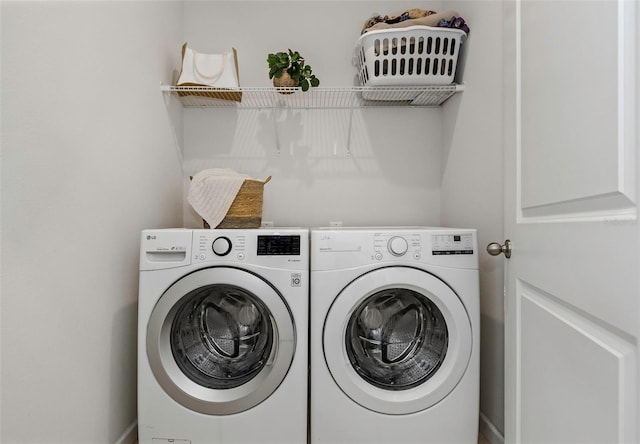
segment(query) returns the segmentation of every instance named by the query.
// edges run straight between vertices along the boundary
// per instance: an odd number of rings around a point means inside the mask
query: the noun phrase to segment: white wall
[[[448,8],[459,10],[472,29],[465,44],[466,58],[464,75],[465,91],[446,103],[443,116],[442,203],[442,225],[476,227],[479,234],[481,302],[481,428],[488,438],[500,440],[504,430],[504,370],[503,257],[490,257],[485,250],[486,244],[495,241],[503,242],[503,166],[502,111],[502,2],[497,0],[477,1],[446,1]]]
[[[2,112],[2,230],[1,405],[1,440],[8,443],[27,442],[104,443],[135,439],[136,397],[136,314],[139,231],[144,228],[182,225],[182,183],[181,160],[172,129],[181,130],[168,117],[176,111],[166,106],[159,90],[160,81],[169,82],[182,37],[182,4],[171,2],[2,2],[1,20]]]
[[[350,57],[363,20],[373,13],[394,14],[411,7],[458,10],[473,29],[465,45],[464,81],[467,89],[436,110],[385,109],[346,111],[287,111],[277,115],[280,152],[276,143],[273,111],[187,109],[184,113],[185,172],[191,175],[204,168],[230,167],[258,178],[274,177],[266,187],[263,219],[282,225],[325,225],[330,221],[342,221],[346,225],[443,225],[478,228],[481,259],[481,408],[485,432],[500,438],[504,427],[503,350],[503,259],[490,257],[483,248],[490,242],[503,240],[502,108],[502,2],[497,0],[392,3],[371,1],[336,2],[313,0],[309,1],[244,1],[188,2],[185,6],[185,38],[193,48],[215,53],[233,47],[238,48],[241,86],[269,86],[265,55],[288,48],[297,49],[305,56],[324,86],[352,85],[354,72]],[[185,207],[185,224],[199,227],[199,220],[187,203]],[[238,32],[236,22],[227,17],[242,17],[243,27],[251,32]],[[347,146],[350,116],[353,120],[350,153]]]
[[[206,168],[219,167],[232,168],[261,180],[270,175],[274,178],[265,188],[263,220],[271,220],[277,225],[317,226],[340,220],[346,225],[440,225],[441,145],[441,109],[416,109],[394,108],[357,110],[319,110],[290,110],[281,112],[225,109],[186,109],[184,113],[184,141],[185,173],[192,174]],[[375,12],[392,15],[413,7],[442,10],[442,2],[331,1],[312,0],[308,1],[230,1],[186,2],[184,19],[185,39],[191,47],[204,52],[218,52],[233,47],[238,50],[241,86],[271,86],[266,59],[268,53],[292,49],[300,51],[321,81],[321,86],[339,87],[352,86],[356,72],[352,62],[353,50],[364,22]],[[185,205],[185,224],[198,227],[199,220],[190,207]],[[278,122],[280,152],[277,144],[274,117]],[[241,30],[231,18],[242,18]]]
[[[390,14],[412,7],[443,9],[442,2],[415,2],[303,0],[299,1],[153,2],[1,2],[2,87],[1,218],[2,235],[1,391],[1,441],[6,442],[112,442],[121,438],[135,418],[135,357],[138,233],[141,228],[182,225],[182,179],[205,167],[231,167],[259,178],[274,176],[266,188],[264,219],[283,225],[322,225],[338,219],[348,225],[449,225],[479,227],[481,246],[502,236],[502,175],[488,176],[484,170],[494,163],[501,169],[500,112],[501,52],[485,49],[500,45],[500,1],[446,1],[445,6],[460,10],[472,26],[465,77],[468,89],[440,109],[392,109],[295,111],[277,115],[281,151],[275,141],[274,117],[270,111],[181,110],[174,100],[165,105],[158,83],[171,81],[179,64],[179,45],[185,40],[201,51],[217,51],[234,46],[239,50],[241,85],[268,86],[266,54],[292,47],[306,57],[325,86],[347,86],[353,82],[352,49],[363,21],[375,12]],[[501,428],[502,329],[501,271],[496,262],[482,256],[483,365],[482,412]],[[185,204],[185,225],[197,226],[199,221]],[[184,147],[184,175],[180,169],[179,143]],[[352,121],[351,144],[347,146],[350,117]],[[238,33],[237,19],[247,23]],[[293,17],[285,28],[278,24]]]

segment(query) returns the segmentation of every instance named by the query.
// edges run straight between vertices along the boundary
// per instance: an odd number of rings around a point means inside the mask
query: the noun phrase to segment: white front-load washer
[[[218,443],[253,444],[258,443],[299,444],[307,441],[308,321],[309,273],[308,229],[210,230],[172,229],[142,231],[140,262],[138,349],[138,430],[140,444],[179,443]]]
[[[476,231],[468,229],[408,227],[404,228],[383,228],[315,229],[311,231],[311,281],[310,360],[311,364],[310,433],[312,444],[405,444],[476,443],[478,435],[479,393],[479,281]]]

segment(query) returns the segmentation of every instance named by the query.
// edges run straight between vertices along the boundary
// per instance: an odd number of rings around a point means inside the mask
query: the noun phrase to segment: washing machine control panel
[[[197,262],[209,262],[222,261],[226,262],[233,261],[243,261],[246,256],[246,236],[241,233],[226,233],[222,234],[211,230],[203,230],[194,233],[193,244],[193,259]]]
[[[273,230],[231,230],[194,230],[192,259],[197,263],[247,263],[272,266],[287,266],[308,261],[308,232],[301,232],[293,229]]]
[[[285,255],[290,255],[299,256],[301,253],[301,235],[258,235],[257,240],[257,256],[268,256],[272,255],[276,256]]]
[[[190,264],[192,234],[190,230],[182,229],[166,229],[164,230],[145,230],[141,232],[140,255],[140,271],[160,270],[179,267]]]

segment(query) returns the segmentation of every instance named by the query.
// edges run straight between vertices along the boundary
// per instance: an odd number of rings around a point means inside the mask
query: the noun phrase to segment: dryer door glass
[[[447,326],[443,315],[436,305],[425,296],[409,289],[394,288],[377,292],[366,299],[358,306],[349,320],[346,331],[345,340],[347,354],[352,366],[360,376],[374,386],[388,390],[404,390],[418,386],[435,374],[442,363],[447,352],[448,340]]]
[[[273,347],[274,335],[270,312],[258,297],[239,287],[229,285],[215,284],[196,289],[186,295],[181,302],[171,327],[171,348],[173,356],[179,368],[189,379],[202,386],[214,389],[229,389],[245,384],[261,371],[267,362]]]

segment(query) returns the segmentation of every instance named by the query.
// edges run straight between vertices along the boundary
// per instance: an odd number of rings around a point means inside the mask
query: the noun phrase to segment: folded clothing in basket
[[[465,20],[461,17],[452,16],[450,20],[443,19],[439,22],[438,27],[452,28],[456,29],[460,29],[468,35],[470,31],[468,24],[466,24]]]
[[[196,212],[212,227],[218,226],[227,213],[240,189],[245,179],[252,179],[248,176],[237,172],[231,169],[214,168],[201,171],[193,176],[188,192],[187,199]]]
[[[454,17],[459,17],[459,13],[453,10],[449,10],[437,13],[429,10],[425,16],[414,18],[408,15],[409,10],[399,17],[407,16],[409,18],[398,20],[394,17],[394,18],[375,16],[371,18],[365,23],[365,27],[362,31],[363,34],[369,31],[382,29],[401,28],[418,25],[437,27],[442,20],[450,21]]]
[[[369,28],[373,26],[378,23],[383,22],[387,24],[393,24],[402,22],[411,19],[415,19],[425,17],[436,13],[435,11],[419,9],[410,9],[397,16],[391,16],[391,17],[387,15],[383,16],[376,14],[369,18],[365,23],[363,27],[362,34]]]

